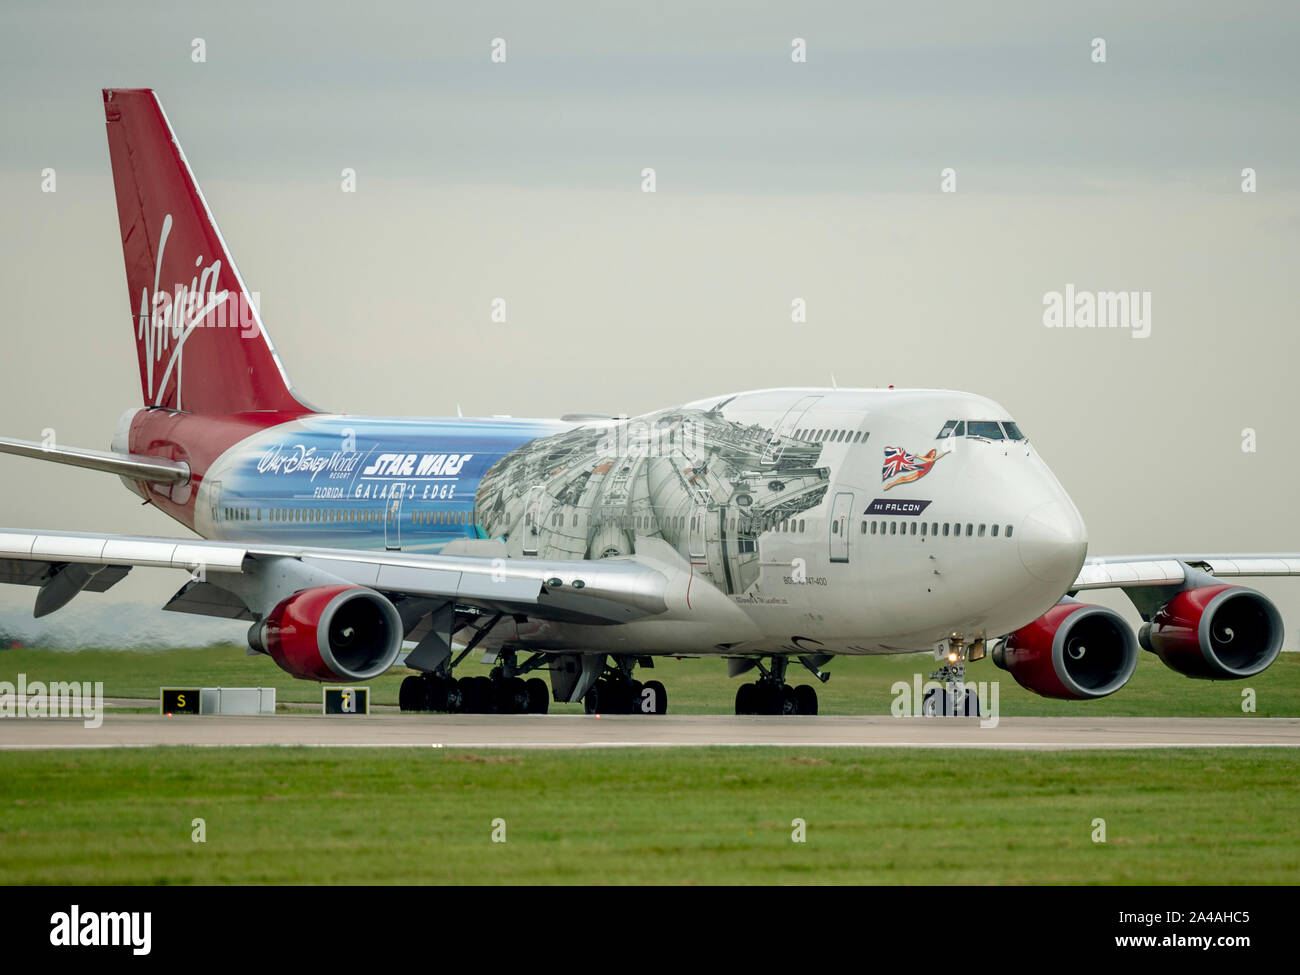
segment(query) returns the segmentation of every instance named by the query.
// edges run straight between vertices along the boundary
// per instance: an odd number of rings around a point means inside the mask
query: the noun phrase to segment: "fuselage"
[[[218,455],[205,470],[190,504],[194,531],[212,539],[422,553],[451,552],[542,559],[652,558],[683,568],[700,607],[730,606],[710,619],[649,621],[612,627],[522,623],[505,639],[541,649],[621,648],[642,653],[772,652],[873,653],[923,650],[954,634],[970,639],[1004,634],[1039,616],[1067,591],[1086,555],[1085,525],[1071,499],[1005,410],[989,399],[968,393],[926,390],[775,389],[712,398],[630,419],[411,419],[309,414],[246,435]]]

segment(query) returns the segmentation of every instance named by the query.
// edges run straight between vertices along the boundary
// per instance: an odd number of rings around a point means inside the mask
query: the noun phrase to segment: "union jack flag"
[[[885,447],[884,452],[884,462],[882,470],[883,489],[887,490],[899,484],[909,483],[917,480],[926,475],[938,459],[948,453],[938,454],[936,448],[921,456],[910,453],[901,447]]]

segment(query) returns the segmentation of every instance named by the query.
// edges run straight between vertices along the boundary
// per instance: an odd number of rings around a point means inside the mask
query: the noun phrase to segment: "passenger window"
[[[910,528],[910,534],[914,536],[917,532],[917,524],[914,522],[912,522]]]
[[[927,527],[928,527],[927,523],[921,523],[921,534],[924,538],[927,534]]]
[[[966,523],[966,536],[969,537],[973,534],[973,523]]]
[[[985,524],[980,524],[978,530],[978,537],[985,537],[986,526]]]
[[[999,533],[999,525],[994,523],[991,527],[991,534],[993,537],[997,537]]]
[[[937,536],[939,533],[939,523],[932,523],[931,528],[931,532],[932,536]]]
[[[1005,535],[1008,539],[1012,536],[1013,530],[1013,525],[1007,525]]]
[[[950,533],[950,527],[949,523],[943,523],[943,536],[947,537]]]
[[[871,525],[871,534],[877,534],[877,522],[872,520]]]
[[[798,531],[802,533],[805,529],[805,520],[801,519],[798,524]]]
[[[834,519],[831,524],[831,533],[834,535],[838,535],[839,519]]]
[[[894,536],[897,532],[897,522],[890,522],[890,534]]]

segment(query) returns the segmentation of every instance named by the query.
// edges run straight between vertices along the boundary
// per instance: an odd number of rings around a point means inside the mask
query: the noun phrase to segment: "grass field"
[[[1242,716],[1242,690],[1253,687],[1256,695],[1256,717],[1300,716],[1300,653],[1286,653],[1263,675],[1243,681],[1215,682],[1187,679],[1168,670],[1151,654],[1143,653],[1136,674],[1127,687],[1107,699],[1091,702],[1051,701],[1025,691],[987,659],[968,666],[967,676],[970,681],[999,681],[999,704],[1002,716]],[[157,698],[160,685],[275,686],[278,701],[321,702],[320,684],[293,679],[265,656],[249,657],[237,646],[148,652],[17,650],[0,651],[0,680],[13,681],[21,671],[30,680],[104,681],[107,697]],[[888,714],[893,682],[928,676],[935,666],[930,654],[892,657],[837,658],[828,667],[833,679],[818,689],[822,714]],[[724,661],[714,659],[660,660],[652,671],[637,669],[640,679],[657,678],[665,683],[672,713],[732,713],[738,680],[728,680]],[[373,704],[396,704],[399,681],[410,672],[400,669],[371,682]],[[467,660],[456,674],[486,673],[489,668]],[[811,676],[795,663],[790,670],[791,680],[813,682]],[[581,705],[552,704],[553,713],[581,713]]]
[[[1295,883],[1300,881],[1300,753],[1290,749],[1053,753],[736,749],[470,753],[445,750],[165,749],[95,752],[0,753],[0,883],[637,883]],[[791,842],[793,819],[806,820],[806,843]],[[194,818],[206,820],[206,844],[191,841]],[[493,819],[504,819],[506,843],[492,843]],[[1106,843],[1091,841],[1097,818],[1106,821]]]

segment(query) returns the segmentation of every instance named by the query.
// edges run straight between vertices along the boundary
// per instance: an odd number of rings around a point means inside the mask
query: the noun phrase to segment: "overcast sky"
[[[1092,553],[1299,550],[1295,271],[1300,247],[1300,17],[1292,4],[1099,3],[713,4],[148,3],[118,2],[0,7],[0,280],[6,300],[0,432],[105,448],[119,413],[140,403],[99,88],[156,87],[298,389],[319,406],[352,413],[557,415],[568,411],[641,412],[731,390],[793,385],[932,386],[979,391],[1009,408],[1076,500],[1089,526]],[[0,457],[0,525],[168,534],[181,532],[106,475]],[[1044,328],[1043,296],[1070,283],[1082,290],[1151,292],[1151,334]],[[163,601],[184,579],[140,570],[110,594],[76,601]],[[29,614],[33,591],[0,589],[0,629]],[[1300,619],[1300,580],[1260,586],[1280,599],[1291,633]],[[490,323],[492,298],[507,300],[508,322]],[[808,323],[789,321],[794,297],[807,300]],[[642,168],[656,169],[657,193],[641,193]],[[357,193],[340,191],[343,168],[357,170]],[[807,63],[791,61],[792,39],[806,40]],[[57,192],[41,193],[43,169],[56,170]],[[1257,171],[1257,192],[1241,192],[1244,168]],[[494,37],[506,41],[506,63],[490,61]],[[951,167],[957,192],[941,193],[941,171]],[[1243,429],[1256,431],[1257,452],[1242,452]],[[1093,61],[1094,38],[1105,39],[1105,63]],[[203,39],[207,61],[193,62],[194,38]]]

